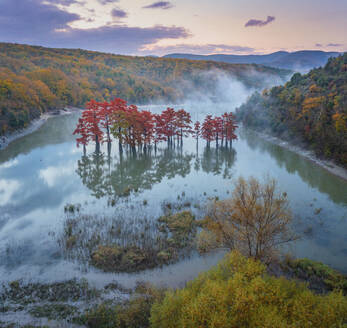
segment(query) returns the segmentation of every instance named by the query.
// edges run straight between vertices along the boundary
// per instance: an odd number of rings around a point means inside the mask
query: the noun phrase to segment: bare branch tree
[[[237,181],[231,198],[226,200],[216,201],[210,204],[204,224],[204,232],[199,236],[198,240],[199,248],[203,250],[220,247],[231,249],[237,249],[247,256],[262,260],[268,263],[272,259],[279,246],[285,243],[295,240],[296,237],[290,228],[292,217],[286,193],[280,193],[277,189],[277,184],[275,180],[268,178],[263,184],[254,178],[245,179],[241,177]],[[212,238],[211,233],[216,238]]]

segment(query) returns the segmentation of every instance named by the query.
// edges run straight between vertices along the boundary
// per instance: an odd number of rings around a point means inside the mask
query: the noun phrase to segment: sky
[[[20,43],[52,47],[79,48],[119,54],[136,55],[164,55],[170,53],[219,54],[263,54],[281,50],[290,51],[304,50],[347,51],[347,0],[174,0],[166,1],[144,0],[0,0],[0,42]]]

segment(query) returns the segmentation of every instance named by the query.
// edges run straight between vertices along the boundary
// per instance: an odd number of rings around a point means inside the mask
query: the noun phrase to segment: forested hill
[[[169,59],[163,58],[122,56],[76,49],[57,49],[6,43],[0,43],[0,134],[26,126],[29,121],[48,110],[68,105],[73,106],[84,106],[85,102],[93,98],[99,101],[109,100],[115,97],[121,97],[132,103],[149,103],[153,101],[163,101],[175,102],[199,90],[203,94],[208,90],[212,97],[219,78],[219,72],[224,72],[227,76],[235,78],[244,83],[247,87],[260,88],[267,82],[272,84],[274,80],[280,81],[288,75],[288,71],[254,65],[240,65],[202,61],[193,61],[181,59]],[[207,77],[205,72],[210,72]]]
[[[334,160],[347,168],[347,52],[339,57],[330,59],[325,67],[312,70],[307,75],[294,74],[290,81],[283,86],[274,87],[269,90],[264,90],[262,94],[256,93],[246,103],[237,109],[237,118],[246,125],[262,131],[267,128],[277,135],[293,140],[302,140],[314,150],[317,155]]]
[[[305,50],[301,51],[291,52],[280,51],[264,55],[228,55],[224,54],[206,55],[182,54],[170,54],[163,57],[168,58],[182,58],[196,60],[211,60],[219,62],[234,63],[251,63],[264,65],[272,67],[289,69],[296,71],[304,71],[306,72],[313,68],[323,66],[325,65],[330,57],[336,57],[341,54],[337,52],[327,52],[315,50]]]

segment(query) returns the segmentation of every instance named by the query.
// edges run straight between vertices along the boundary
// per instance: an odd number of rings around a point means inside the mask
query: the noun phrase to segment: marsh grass
[[[83,211],[66,213],[63,231],[58,236],[58,243],[66,259],[78,261],[86,270],[91,265],[107,272],[133,272],[173,263],[189,255],[195,247],[195,238],[197,226],[195,217],[190,208],[193,201],[186,199],[178,201],[161,203],[162,215],[155,220],[142,210],[144,205],[140,208],[135,208],[129,211],[124,210],[112,215],[96,215],[84,214]],[[195,212],[202,211],[199,207]]]
[[[282,266],[284,270],[291,273],[295,277],[308,283],[309,287],[320,292],[323,292],[335,290],[341,290],[345,296],[347,293],[347,276],[322,263],[307,259],[295,259],[288,257],[283,261]]]

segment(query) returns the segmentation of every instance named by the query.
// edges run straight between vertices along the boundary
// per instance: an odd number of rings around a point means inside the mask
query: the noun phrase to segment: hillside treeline
[[[268,129],[272,133],[291,140],[302,141],[312,149],[321,157],[334,160],[347,168],[347,53],[336,58],[331,58],[324,67],[311,70],[308,74],[302,75],[298,73],[294,74],[290,81],[283,86],[274,87],[269,90],[264,90],[262,94],[256,93],[243,105],[237,109],[237,118],[246,125],[261,131]]]
[[[274,78],[279,79],[287,75],[288,71],[253,65],[241,65],[179,59],[172,59],[148,57],[131,57],[81,50],[57,49],[6,43],[0,43],[0,134],[26,126],[30,120],[36,118],[45,111],[66,106],[82,106],[91,99],[99,101],[109,101],[115,98],[122,98],[132,103],[143,104],[155,101],[174,102],[189,96],[193,91],[200,90],[203,94],[205,89],[211,93],[216,88],[219,72],[224,72],[227,76],[236,78],[244,83],[248,87],[259,88],[263,85],[265,74],[268,81]],[[202,72],[211,72],[208,77]]]

